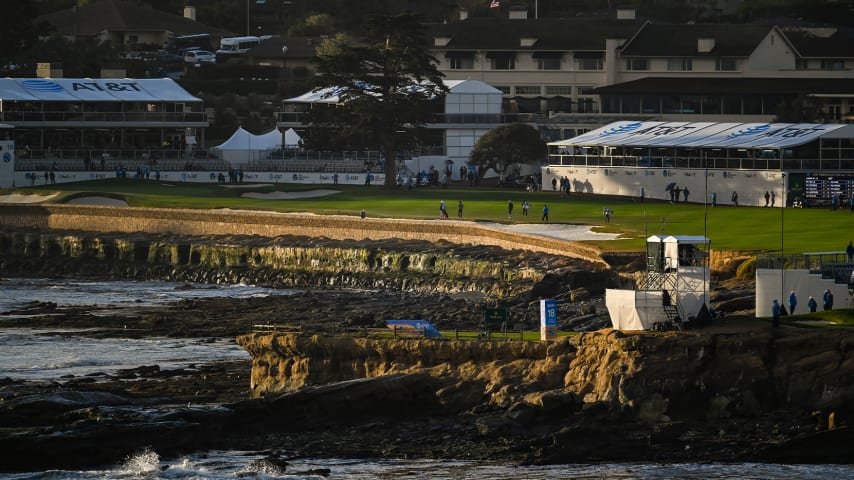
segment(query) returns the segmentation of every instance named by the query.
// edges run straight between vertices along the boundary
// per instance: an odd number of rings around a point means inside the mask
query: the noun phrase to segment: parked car
[[[216,63],[216,55],[211,52],[203,50],[191,50],[184,53],[184,61],[188,63],[192,63],[207,62]]]

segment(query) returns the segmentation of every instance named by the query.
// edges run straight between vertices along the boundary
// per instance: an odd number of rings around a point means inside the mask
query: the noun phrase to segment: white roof
[[[710,242],[706,237],[702,236],[678,235],[672,235],[664,237],[656,235],[653,235],[647,238],[647,243],[668,243],[691,244],[705,244]]]
[[[846,126],[842,124],[784,123],[739,123],[618,121],[570,139],[549,143],[550,146],[604,146],[645,147],[751,148],[786,148],[805,144]]]
[[[55,79],[45,78],[0,78],[0,101],[100,101],[159,102],[166,101],[189,102],[201,102],[200,99],[191,95],[173,80],[168,78],[158,79],[110,79],[64,78]]]
[[[343,87],[329,87],[321,89],[307,92],[299,96],[284,100],[284,102],[291,103],[322,103],[335,104],[339,103],[339,98],[337,94]],[[478,80],[443,80],[443,84],[449,89],[450,93],[482,93],[501,94],[501,91],[485,83]]]

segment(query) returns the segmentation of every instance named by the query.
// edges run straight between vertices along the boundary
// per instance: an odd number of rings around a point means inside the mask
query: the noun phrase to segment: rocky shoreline
[[[250,362],[237,361],[167,371],[148,365],[111,375],[42,382],[0,380],[0,447],[6,457],[0,468],[5,471],[32,471],[61,468],[83,468],[113,463],[147,446],[166,456],[217,448],[270,451],[275,457],[440,458],[496,460],[521,463],[558,463],[612,461],[682,462],[711,461],[844,462],[851,458],[846,408],[835,408],[836,429],[827,429],[827,412],[795,411],[782,408],[745,417],[740,414],[710,418],[699,413],[652,421],[639,417],[635,406],[587,402],[576,396],[545,395],[546,409],[491,402],[441,404],[436,391],[467,391],[420,373],[398,374],[325,384],[250,400]],[[493,259],[512,272],[540,272],[529,277],[461,277],[431,270],[417,273],[379,267],[336,284],[337,273],[286,275],[262,268],[166,265],[59,255],[2,255],[3,276],[38,272],[53,275],[79,275],[101,278],[240,281],[255,275],[273,285],[277,277],[290,279],[279,286],[304,288],[300,294],[265,298],[192,300],[159,307],[143,307],[105,313],[93,307],[61,307],[51,304],[28,305],[25,319],[3,318],[3,327],[94,328],[80,335],[127,337],[233,338],[251,333],[255,325],[298,330],[301,338],[347,336],[358,337],[390,318],[426,318],[445,329],[474,329],[480,324],[484,305],[506,305],[519,327],[537,328],[537,298],[558,296],[565,324],[602,312],[601,294],[604,287],[623,281],[615,271],[597,270],[578,260],[540,254],[479,247],[389,241],[357,244],[387,251],[449,253],[460,259]],[[730,315],[725,319],[726,335],[751,335],[764,325],[746,316]],[[741,287],[719,290],[720,300],[734,306],[749,304]],[[337,244],[306,239],[314,248],[333,249]],[[158,412],[155,420],[137,413],[141,407]],[[520,387],[504,385],[509,400]],[[800,334],[785,328],[784,336],[795,338]],[[460,285],[476,285],[477,289],[461,290]]]

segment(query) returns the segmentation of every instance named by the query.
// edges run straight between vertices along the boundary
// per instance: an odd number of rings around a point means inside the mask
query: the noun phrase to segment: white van
[[[220,47],[216,52],[217,55],[237,55],[245,53],[257,46],[264,40],[271,37],[267,36],[258,37],[256,36],[246,36],[242,37],[222,38],[220,42]]]

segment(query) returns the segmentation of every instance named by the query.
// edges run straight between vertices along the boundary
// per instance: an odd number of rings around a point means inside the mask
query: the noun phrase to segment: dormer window
[[[448,45],[450,43],[451,39],[450,37],[434,37],[434,46],[439,47],[444,47]]]
[[[538,39],[537,37],[522,37],[520,40],[520,47],[529,48],[527,47],[532,47],[537,43]]]

